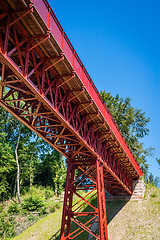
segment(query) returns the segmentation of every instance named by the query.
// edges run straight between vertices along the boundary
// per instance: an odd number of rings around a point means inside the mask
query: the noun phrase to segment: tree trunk
[[[13,197],[17,196],[16,195],[16,191],[17,183],[17,177],[15,177],[14,189],[13,193]]]
[[[20,169],[18,155],[18,148],[20,140],[21,132],[21,122],[20,124],[19,131],[17,143],[15,150],[16,159],[17,167],[17,190],[18,202],[21,203],[20,192]]]
[[[57,174],[56,172],[55,181],[54,179],[55,187],[55,195],[57,196],[58,195],[58,191],[57,178]]]
[[[32,151],[30,162],[30,195],[32,193],[32,189],[33,179],[33,172],[32,163],[33,153]]]
[[[35,147],[37,143],[39,136],[38,138],[38,134],[36,140],[32,149],[32,152],[30,160],[30,195],[32,192],[33,178],[34,176],[32,164],[33,156]]]

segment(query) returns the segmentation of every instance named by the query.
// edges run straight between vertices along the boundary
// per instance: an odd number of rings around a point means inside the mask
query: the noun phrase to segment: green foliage
[[[60,209],[61,205],[58,201],[55,205],[56,210],[57,209]]]
[[[61,155],[45,142],[37,136],[25,126],[21,124],[21,132],[20,141],[18,147],[18,158],[20,169],[20,188],[21,194],[25,194],[30,187],[30,193],[34,193],[34,189],[32,189],[32,185],[36,183],[38,185],[48,186],[52,186],[53,191],[54,191],[59,195],[64,188],[66,168],[64,161]],[[20,123],[9,113],[0,106],[0,201],[4,201],[8,199],[17,193],[15,191],[16,189],[17,163],[16,162],[15,149],[18,137]],[[52,190],[47,190],[45,194],[46,199],[50,197],[53,193]]]
[[[28,186],[23,186],[23,188],[21,188],[21,195],[24,195],[28,193],[29,191],[29,186],[27,185]]]
[[[160,183],[160,177],[157,177],[156,175],[154,182],[156,187],[158,187]]]
[[[30,194],[35,195],[37,195],[42,198],[46,197],[45,196],[45,187],[41,186],[34,185],[32,188],[32,193]]]
[[[45,199],[47,199],[51,198],[54,194],[51,190],[47,189],[45,191]]]
[[[2,108],[0,106],[0,201],[3,201],[9,198],[13,193],[16,186],[15,186],[17,170],[17,166],[15,158],[15,149],[19,131],[18,133],[20,123],[10,114]],[[34,139],[34,134],[28,128],[23,125],[22,124],[20,143],[18,147],[18,151],[20,168],[21,185],[26,184],[27,180],[29,183],[30,171],[29,173],[30,157],[31,153],[32,143]],[[38,150],[34,152],[35,159],[37,155]]]
[[[156,160],[160,167],[160,159],[156,158]]]
[[[13,218],[9,218],[5,212],[3,211],[1,211],[0,218],[0,237],[1,239],[10,238],[15,236],[14,224],[14,220]]]
[[[61,202],[56,202],[51,206],[49,207],[49,211],[52,213],[56,211],[61,208],[62,204]]]
[[[109,93],[104,92],[106,91],[101,91],[101,95],[110,111],[114,119],[126,140],[126,141],[137,160],[145,176],[147,175],[148,166],[147,162],[146,157],[153,154],[153,148],[151,148],[145,149],[143,145],[140,141],[143,137],[149,134],[149,130],[147,127],[148,122],[149,124],[150,119],[145,117],[145,112],[144,112],[140,109],[134,108],[131,104],[131,99],[129,98],[125,98],[127,99],[120,98],[118,94],[114,97]]]
[[[148,179],[148,183],[152,184],[153,186],[154,184],[154,177],[152,173],[150,173]]]
[[[50,207],[50,212],[52,213],[56,211],[55,207]]]
[[[0,214],[3,210],[3,205],[0,205]]]
[[[28,215],[27,218],[28,221],[33,222],[36,220],[37,220],[37,216],[36,216],[32,214],[30,215]]]
[[[22,215],[20,216],[26,216],[28,212],[27,209],[25,209],[21,208],[20,214]]]
[[[55,193],[59,195],[64,188],[65,182],[66,167],[65,164],[64,160],[59,152],[48,146],[47,147],[45,145],[42,147],[45,147],[44,150],[45,155],[42,154],[40,157],[41,159],[41,161],[38,165],[37,163],[37,168],[35,178],[35,182],[44,186],[53,186]],[[46,150],[46,154],[45,152]]]
[[[39,214],[40,216],[43,215],[48,214],[48,212],[46,207],[44,207],[40,210]]]
[[[15,202],[12,202],[8,209],[8,213],[14,214],[18,214],[20,210],[19,208],[19,204]]]
[[[104,92],[106,91],[101,91],[101,95],[103,98],[112,115],[123,134],[126,138],[126,140],[128,136],[129,138],[128,142],[132,141],[132,137],[134,140],[134,137],[138,138],[142,138],[143,137],[149,133],[149,128],[148,130],[147,125],[150,120],[150,119],[145,117],[145,112],[142,112],[142,110],[135,108],[131,106],[131,99],[129,98],[125,98],[127,99],[120,98],[118,94],[114,97],[109,93]]]
[[[1,134],[0,137],[0,201],[3,201],[9,198],[7,197],[10,196],[10,190],[9,183],[14,171],[14,169],[16,165],[14,157],[12,153],[11,148],[6,142],[1,139]],[[2,141],[4,142],[1,142]]]
[[[158,196],[157,195],[156,193],[152,193],[150,196],[152,197],[150,198],[154,198]]]
[[[8,203],[11,201],[8,201],[0,205],[0,239],[7,239],[15,235],[15,232],[19,231],[19,229],[26,227],[34,223],[41,218],[50,213],[52,213],[58,210],[62,205],[58,198],[54,196],[54,198],[50,199],[54,192],[50,186],[45,187],[43,186],[34,186],[32,190],[33,190],[34,194],[32,195],[29,194],[30,191],[26,192],[25,196],[22,197],[22,203],[20,204],[17,203],[12,201],[9,206]],[[44,199],[41,197],[44,197],[47,192],[47,198],[48,199]],[[7,212],[6,210],[7,207]]]
[[[33,211],[38,210],[42,207],[44,206],[44,204],[43,199],[38,196],[33,195],[29,195],[31,196],[24,198],[24,202],[22,203],[22,207],[27,210],[29,211]]]

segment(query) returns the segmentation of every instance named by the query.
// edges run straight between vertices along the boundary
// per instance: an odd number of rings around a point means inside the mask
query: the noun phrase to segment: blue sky
[[[146,147],[155,147],[155,157],[160,158],[160,143],[159,139],[160,133],[160,112],[159,108],[160,104],[160,16],[159,12],[160,6],[160,1],[151,1],[137,0],[131,1],[125,0],[121,1],[117,0],[103,0],[99,1],[89,0],[83,0],[79,1],[71,0],[53,0],[48,0],[51,6],[74,47],[86,68],[99,91],[104,90],[111,93],[114,97],[118,93],[123,98],[130,97],[132,105],[146,112],[146,117],[150,117],[151,120],[149,124],[150,134],[142,140]],[[155,176],[160,176],[160,170],[158,165],[155,161],[155,158],[148,157],[149,169]]]

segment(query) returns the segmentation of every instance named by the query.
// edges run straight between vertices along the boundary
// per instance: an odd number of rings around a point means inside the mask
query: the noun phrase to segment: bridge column
[[[107,218],[106,209],[105,196],[104,179],[103,170],[103,166],[101,162],[97,160],[96,162],[97,176],[97,192],[98,204],[99,220],[99,224],[100,240],[108,240],[107,227]]]
[[[61,232],[61,240],[70,239],[66,236],[69,236],[70,232],[71,222],[71,214],[69,214],[69,210],[73,209],[72,208],[73,200],[73,193],[70,188],[71,186],[71,184],[74,180],[75,171],[75,167],[71,163],[69,160],[67,163],[67,171],[66,182],[64,198],[63,211],[62,215]]]
[[[83,163],[78,162],[74,161],[74,162],[68,160],[67,166],[66,187],[65,186],[64,202],[62,218],[61,231],[61,235],[60,240],[79,239],[86,239],[86,232],[92,236],[96,239],[103,240],[108,240],[107,231],[107,218],[106,213],[105,194],[104,185],[103,166],[99,160],[94,160],[90,162],[90,166],[86,166],[84,167]]]

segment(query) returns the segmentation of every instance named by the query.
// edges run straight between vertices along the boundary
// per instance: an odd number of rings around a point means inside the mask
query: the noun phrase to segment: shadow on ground
[[[107,215],[107,223],[109,224],[112,220],[122,209],[128,202],[130,200],[126,201],[122,201],[118,200],[120,201],[106,201]],[[80,239],[83,240],[87,240],[89,236],[90,235],[86,232],[82,232],[81,235],[78,236],[74,239],[78,240]],[[60,240],[60,229],[49,239],[50,240]],[[85,217],[78,217],[78,220],[82,222],[83,223],[87,222],[91,217],[89,216]],[[76,230],[78,226],[77,225],[73,223],[71,226],[71,232],[75,231]],[[83,211],[83,212],[87,212],[92,211],[91,207],[89,206],[87,206]],[[97,199],[95,199],[92,201],[92,205],[96,206],[97,204]],[[91,239],[95,239],[94,237]],[[96,232],[98,233],[97,230]],[[98,230],[98,227],[97,228]]]
[[[124,201],[120,200],[122,201],[108,201],[106,202],[107,214],[107,223],[109,224],[112,220],[122,209],[129,201],[130,200]]]
[[[60,238],[60,230],[62,229],[60,229],[48,240],[59,240]]]

